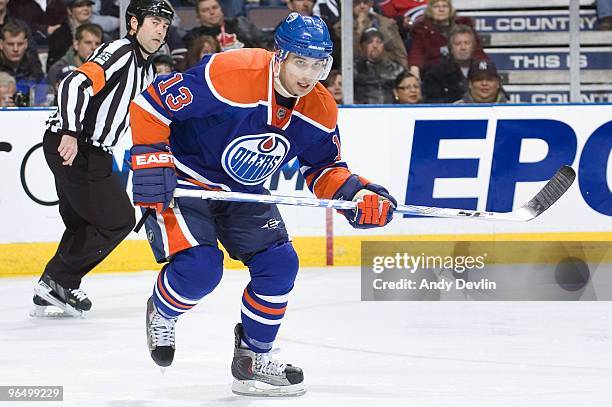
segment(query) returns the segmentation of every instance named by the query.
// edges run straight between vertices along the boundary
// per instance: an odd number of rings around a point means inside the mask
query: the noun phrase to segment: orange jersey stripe
[[[163,273],[159,273],[158,278],[158,288],[163,297],[173,305],[179,308],[188,310],[188,309],[192,308],[192,306],[188,306],[178,303],[168,294],[163,286],[163,281],[162,283],[161,274]]]
[[[333,163],[319,169],[319,170],[312,173],[306,177],[305,178],[306,181],[308,185],[311,185],[313,181],[317,176],[321,174],[322,171],[335,165],[335,163]]]
[[[130,116],[132,135],[133,144],[154,144],[160,142],[167,143],[170,135],[170,127],[135,103],[131,101],[130,108]]]
[[[352,175],[348,169],[341,167],[337,167],[320,176],[315,185],[314,192],[317,197],[321,199],[331,199],[344,182]]]
[[[167,111],[162,103],[160,98],[155,91],[155,90],[151,84],[146,90],[146,91],[153,99],[156,103]]]
[[[222,97],[234,103],[247,104],[253,104],[263,100],[267,100],[268,81],[269,71],[267,68],[274,54],[270,52],[260,49],[250,49],[246,48],[244,49],[216,54],[209,66],[209,75],[211,83],[217,93]]]
[[[218,187],[212,187],[206,184],[191,178],[185,178],[185,180],[196,185],[201,187],[207,190],[216,191],[221,191],[222,189]]]
[[[259,311],[272,315],[282,315],[284,314],[286,310],[286,306],[282,308],[278,309],[267,307],[257,303],[249,294],[245,288],[244,293],[244,295],[243,293],[245,299],[249,305],[250,305]]]
[[[103,68],[99,65],[93,62],[87,62],[76,69],[76,70],[84,74],[91,80],[93,89],[93,94],[96,95],[99,91],[103,89],[106,83],[106,80]]]
[[[164,225],[168,239],[169,250],[169,254],[172,255],[178,252],[186,249],[192,247],[192,246],[188,241],[181,230],[175,215],[172,209],[168,209],[161,213],[164,220]]]
[[[307,95],[301,98],[300,99],[295,107],[295,111],[298,112],[329,129],[335,129],[337,123],[338,109],[335,101],[329,92],[321,83],[317,83],[313,90]]]

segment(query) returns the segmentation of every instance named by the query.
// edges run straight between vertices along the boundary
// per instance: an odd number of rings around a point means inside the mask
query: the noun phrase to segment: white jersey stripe
[[[195,237],[191,233],[182,214],[178,203],[172,208],[172,209],[177,221],[177,223],[182,233],[189,243],[194,247],[199,245],[199,244]]]
[[[289,294],[282,295],[276,296],[266,296],[258,294],[253,291],[256,297],[264,301],[277,304],[284,303],[288,301]]]
[[[146,98],[140,94],[135,98],[133,102],[157,118],[165,124],[169,126],[173,122],[161,114],[150,104]]]
[[[241,310],[245,315],[254,320],[263,324],[268,325],[280,325],[282,321],[282,318],[277,320],[273,320],[267,319],[257,315],[252,312],[242,304],[241,309]]]

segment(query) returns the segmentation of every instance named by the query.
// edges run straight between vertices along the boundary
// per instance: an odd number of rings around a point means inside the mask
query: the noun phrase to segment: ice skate
[[[173,361],[175,350],[175,324],[178,318],[166,318],[158,312],[154,304],[152,296],[147,302],[146,325],[147,342],[150,354],[155,363],[163,368],[170,366]],[[162,373],[165,371],[162,368]]]
[[[84,316],[84,312],[91,309],[92,304],[85,292],[81,288],[73,289],[65,288],[56,282],[47,275],[43,275],[38,283],[34,287],[35,294],[33,298],[34,308],[30,314],[33,317],[50,317],[54,318],[71,317],[80,317]],[[57,307],[58,310],[53,310],[52,306]]]
[[[39,296],[35,294],[33,297],[33,301],[34,305],[32,309],[29,314],[30,317],[35,318],[50,318],[54,319],[65,318],[74,318],[72,315],[68,314],[61,309],[57,307],[46,301]]]
[[[231,369],[234,380],[231,391],[236,394],[246,396],[277,397],[302,396],[306,391],[303,381],[303,374],[302,370],[289,364],[285,364],[273,359],[269,353],[256,353],[247,348],[241,347],[241,341],[243,337],[243,331],[242,324],[238,323],[235,328],[235,349]]]

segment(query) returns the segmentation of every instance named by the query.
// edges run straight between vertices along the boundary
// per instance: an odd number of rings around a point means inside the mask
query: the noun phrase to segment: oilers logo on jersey
[[[222,165],[227,174],[231,176],[236,181],[246,185],[257,185],[264,181],[278,169],[289,152],[290,144],[286,138],[278,134],[270,133],[263,134],[240,136],[227,145],[222,155]]]

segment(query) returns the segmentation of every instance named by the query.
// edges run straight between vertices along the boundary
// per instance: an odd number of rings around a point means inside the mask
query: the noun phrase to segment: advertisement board
[[[503,105],[493,106],[359,107],[341,109],[339,119],[343,158],[354,172],[385,186],[401,203],[496,211],[509,211],[517,208],[533,196],[562,164],[572,165],[578,175],[575,183],[564,197],[540,218],[528,223],[508,223],[422,218],[400,218],[382,230],[354,231],[342,216],[334,215],[333,228],[336,236],[531,233],[572,232],[612,232],[612,167],[610,158],[612,143],[612,105]],[[57,241],[63,229],[56,203],[57,197],[51,174],[45,163],[40,144],[49,110],[0,110],[3,131],[0,137],[0,169],[2,173],[0,200],[0,209],[5,216],[0,233],[0,243]],[[284,207],[282,211],[289,229],[294,236],[325,236],[325,209]],[[269,178],[266,185],[276,194],[310,195],[298,168],[297,161],[293,161]],[[129,190],[130,173],[124,159],[129,151],[129,136],[115,151],[115,165],[122,181]]]

